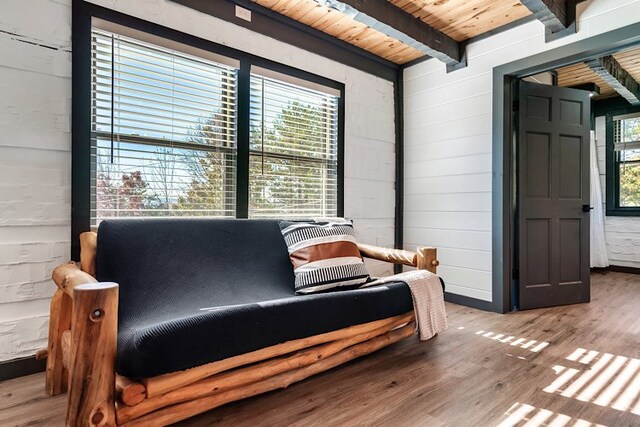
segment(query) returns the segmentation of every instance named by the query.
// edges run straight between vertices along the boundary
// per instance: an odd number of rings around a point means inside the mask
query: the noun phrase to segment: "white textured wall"
[[[640,217],[605,216],[605,237],[608,257],[610,265],[640,268]],[[606,209],[606,154],[605,150],[606,144],[606,117],[596,117],[596,143],[598,162],[603,199],[603,204],[602,209]]]
[[[55,289],[50,277],[52,267],[69,258],[70,208],[70,107],[71,99],[70,10],[66,2],[38,1],[0,0],[0,316],[0,360],[30,355],[46,345],[49,299]]]
[[[411,248],[419,243],[438,246],[441,265],[439,272],[446,281],[449,292],[489,301],[492,299],[491,267],[492,253],[491,247],[492,99],[492,72],[494,67],[636,22],[640,16],[640,0],[591,0],[578,5],[578,33],[547,44],[544,40],[544,29],[541,23],[534,21],[472,44],[467,49],[468,67],[451,73],[446,73],[445,66],[439,61],[432,59],[408,68],[405,72],[405,227],[404,232],[406,247]]]
[[[70,210],[70,127],[71,67],[70,44],[71,0],[0,0],[0,316],[0,361],[30,355],[46,345],[48,305],[54,286],[49,279],[52,268],[69,258]],[[255,54],[345,83],[346,87],[345,162],[345,215],[354,219],[360,241],[392,247],[394,238],[395,127],[392,83],[228,23],[164,0],[94,0],[95,3],[153,22]],[[391,272],[386,264],[371,264],[371,273],[380,274]]]

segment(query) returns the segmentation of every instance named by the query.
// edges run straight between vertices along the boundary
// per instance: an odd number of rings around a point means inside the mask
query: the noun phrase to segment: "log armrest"
[[[437,257],[437,249],[433,247],[418,247],[416,252],[406,250],[385,248],[361,243],[358,243],[358,247],[362,256],[365,257],[382,261],[409,266],[430,271],[436,274],[436,269],[439,264]]]
[[[97,283],[97,280],[91,275],[79,269],[76,263],[72,261],[69,262],[58,266],[53,270],[52,278],[58,288],[73,299],[74,289],[78,286],[86,284]]]

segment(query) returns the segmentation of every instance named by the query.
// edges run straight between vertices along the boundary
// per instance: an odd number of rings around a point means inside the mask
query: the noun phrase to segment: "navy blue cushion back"
[[[200,298],[204,308],[207,303],[218,306],[227,302],[235,304],[265,300],[292,295],[294,291],[294,277],[286,246],[276,220],[197,219],[163,219],[130,219],[106,220],[101,223],[98,234],[97,277],[98,281],[111,281],[120,283],[121,315],[126,317],[134,308],[137,316],[144,315],[145,310],[156,314],[158,310],[169,309],[176,315],[181,314],[181,309],[192,310],[194,298]]]

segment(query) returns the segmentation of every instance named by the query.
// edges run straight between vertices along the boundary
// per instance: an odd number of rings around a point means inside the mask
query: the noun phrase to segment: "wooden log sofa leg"
[[[115,370],[117,329],[118,285],[114,283],[90,283],[76,286],[74,290],[72,319],[69,397],[67,417],[67,426],[115,426]]]
[[[63,362],[63,354],[62,337],[64,332],[70,330],[71,324],[71,299],[63,290],[58,289],[53,296],[51,301],[49,330],[47,354],[45,381],[45,393],[49,396],[54,396],[63,393],[67,391],[68,377],[68,371]]]
[[[73,262],[56,267],[52,275],[58,289],[52,299],[46,380],[46,394],[53,395],[61,393],[68,389],[66,426],[116,426],[116,377],[115,370],[117,331],[118,285],[114,283],[98,283],[90,273],[95,272],[95,238],[95,233],[86,233],[81,237],[83,254],[82,270]]]

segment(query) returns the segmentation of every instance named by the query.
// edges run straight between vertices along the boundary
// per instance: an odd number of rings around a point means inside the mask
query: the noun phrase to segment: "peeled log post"
[[[383,261],[415,267],[416,266],[417,254],[414,252],[398,249],[390,249],[366,244],[358,243],[358,247],[363,257],[365,257]]]
[[[134,406],[143,402],[146,397],[146,389],[144,385],[140,383],[119,375],[116,375],[116,392],[120,402],[121,402],[128,406]]]
[[[64,366],[63,357],[62,337],[65,331],[69,330],[71,326],[71,314],[72,302],[70,297],[59,288],[52,298],[51,303],[46,367],[45,382],[45,393],[49,396],[54,396],[63,393],[67,391],[68,375],[67,368]]]
[[[410,320],[413,312],[406,314],[357,325],[335,331],[296,340],[290,341],[211,363],[182,371],[170,373],[142,380],[146,388],[147,398],[155,397],[180,388],[212,375],[245,365],[261,361],[312,346],[346,338],[379,328],[385,325],[393,323],[400,319]]]
[[[300,381],[316,374],[333,368],[346,362],[370,353],[414,334],[416,324],[412,322],[404,327],[391,331],[367,341],[347,348],[336,354],[304,367],[277,375],[268,379],[244,386],[232,389],[226,392],[209,396],[170,406],[129,422],[125,426],[165,426],[185,419],[228,403],[274,390],[287,387],[291,384]]]
[[[80,260],[81,270],[94,277],[96,273],[96,261],[97,239],[97,233],[93,232],[84,232],[79,235],[81,249]]]
[[[71,356],[71,330],[63,332],[61,337],[62,357],[64,367],[68,370],[70,366]]]
[[[69,297],[73,297],[74,293],[74,288],[86,284],[97,283],[96,279],[92,276],[80,270],[73,261],[66,264],[60,265],[53,270],[52,277],[58,288],[66,293]]]
[[[439,261],[437,259],[437,249],[434,247],[419,247],[417,250],[417,259],[416,268],[423,270],[427,270],[435,274],[437,270],[437,266],[439,265]]]
[[[136,406],[117,408],[117,418],[119,423],[125,423],[170,405],[225,392],[232,389],[261,381],[282,373],[295,370],[318,362],[340,352],[344,349],[382,335],[399,326],[404,325],[413,320],[413,316],[409,315],[377,329],[343,339],[305,349],[290,355],[274,358],[263,362],[216,375],[159,396],[145,400]]]
[[[72,349],[70,362],[69,395],[66,425],[70,427],[83,426],[115,426],[115,373],[118,297],[118,285],[114,283],[92,283],[73,286],[73,298],[71,344]]]

